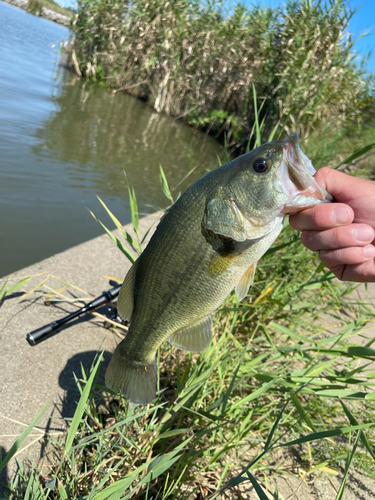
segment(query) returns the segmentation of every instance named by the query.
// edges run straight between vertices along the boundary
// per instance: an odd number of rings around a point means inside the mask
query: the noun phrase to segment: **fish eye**
[[[259,158],[255,160],[253,164],[253,170],[258,173],[264,173],[268,172],[272,164],[273,163],[269,160],[264,159],[266,158]]]

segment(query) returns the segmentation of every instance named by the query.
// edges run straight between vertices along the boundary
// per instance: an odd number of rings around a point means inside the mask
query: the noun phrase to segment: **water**
[[[127,190],[128,183],[135,188],[140,211],[145,214],[169,205],[160,188],[159,165],[163,166],[174,195],[186,189],[192,182],[217,165],[217,156],[222,154],[221,147],[212,139],[165,116],[159,115],[143,103],[127,95],[112,92],[82,79],[58,65],[59,58],[58,43],[68,37],[69,31],[65,28],[32,15],[0,1],[0,264],[0,277],[103,233],[88,211],[92,211],[104,222],[113,227],[97,199],[97,193],[123,223],[131,221]],[[187,173],[194,169],[193,173],[185,180]]]

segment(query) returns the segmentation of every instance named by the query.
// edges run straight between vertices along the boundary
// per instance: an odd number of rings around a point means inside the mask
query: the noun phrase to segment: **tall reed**
[[[219,134],[226,131],[229,143],[238,146],[247,142],[255,117],[252,95],[252,84],[263,102],[260,112],[269,132],[278,121],[288,132],[297,131],[303,136],[334,119],[336,127],[361,122],[371,111],[374,96],[371,77],[365,77],[366,62],[358,63],[351,38],[346,32],[353,12],[347,0],[288,0],[282,9],[274,9],[257,6],[247,8],[239,3],[230,11],[221,2],[204,2],[192,0],[135,0],[131,2],[121,2],[117,0],[78,0],[78,11],[72,25],[74,36],[69,50],[76,67],[83,75],[117,90],[122,89],[148,101],[155,109],[176,117],[182,117],[193,125]]]

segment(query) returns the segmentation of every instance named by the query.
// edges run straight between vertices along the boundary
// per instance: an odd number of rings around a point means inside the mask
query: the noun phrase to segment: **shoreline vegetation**
[[[342,155],[354,150],[353,141],[357,136],[360,148],[363,135],[374,135],[374,74],[367,75],[367,57],[359,61],[347,26],[354,12],[347,0],[328,0],[324,2],[305,0],[288,0],[282,8],[248,7],[238,4],[229,10],[220,2],[140,0],[122,3],[117,0],[78,0],[78,7],[71,28],[74,35],[65,51],[71,66],[78,73],[115,91],[125,91],[143,100],[156,110],[165,113],[226,141],[230,150],[238,154],[244,152],[249,142],[252,148],[255,140],[255,115],[264,125],[264,138],[277,128],[275,138],[284,133],[298,132],[302,138],[322,136],[337,145],[339,132]],[[253,99],[256,91],[258,103]]]
[[[54,22],[69,28],[73,12],[60,6],[53,0],[3,0],[3,1],[28,12],[32,14]]]

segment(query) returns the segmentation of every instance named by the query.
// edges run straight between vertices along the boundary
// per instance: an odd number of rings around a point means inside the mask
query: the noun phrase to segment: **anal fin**
[[[179,349],[196,352],[202,352],[207,348],[210,343],[212,334],[212,313],[210,315],[200,320],[196,323],[173,333],[168,340],[171,344]]]
[[[236,293],[239,301],[241,301],[248,293],[250,287],[254,280],[255,272],[257,264],[257,262],[253,263],[244,274],[240,280],[237,284],[235,288]]]

